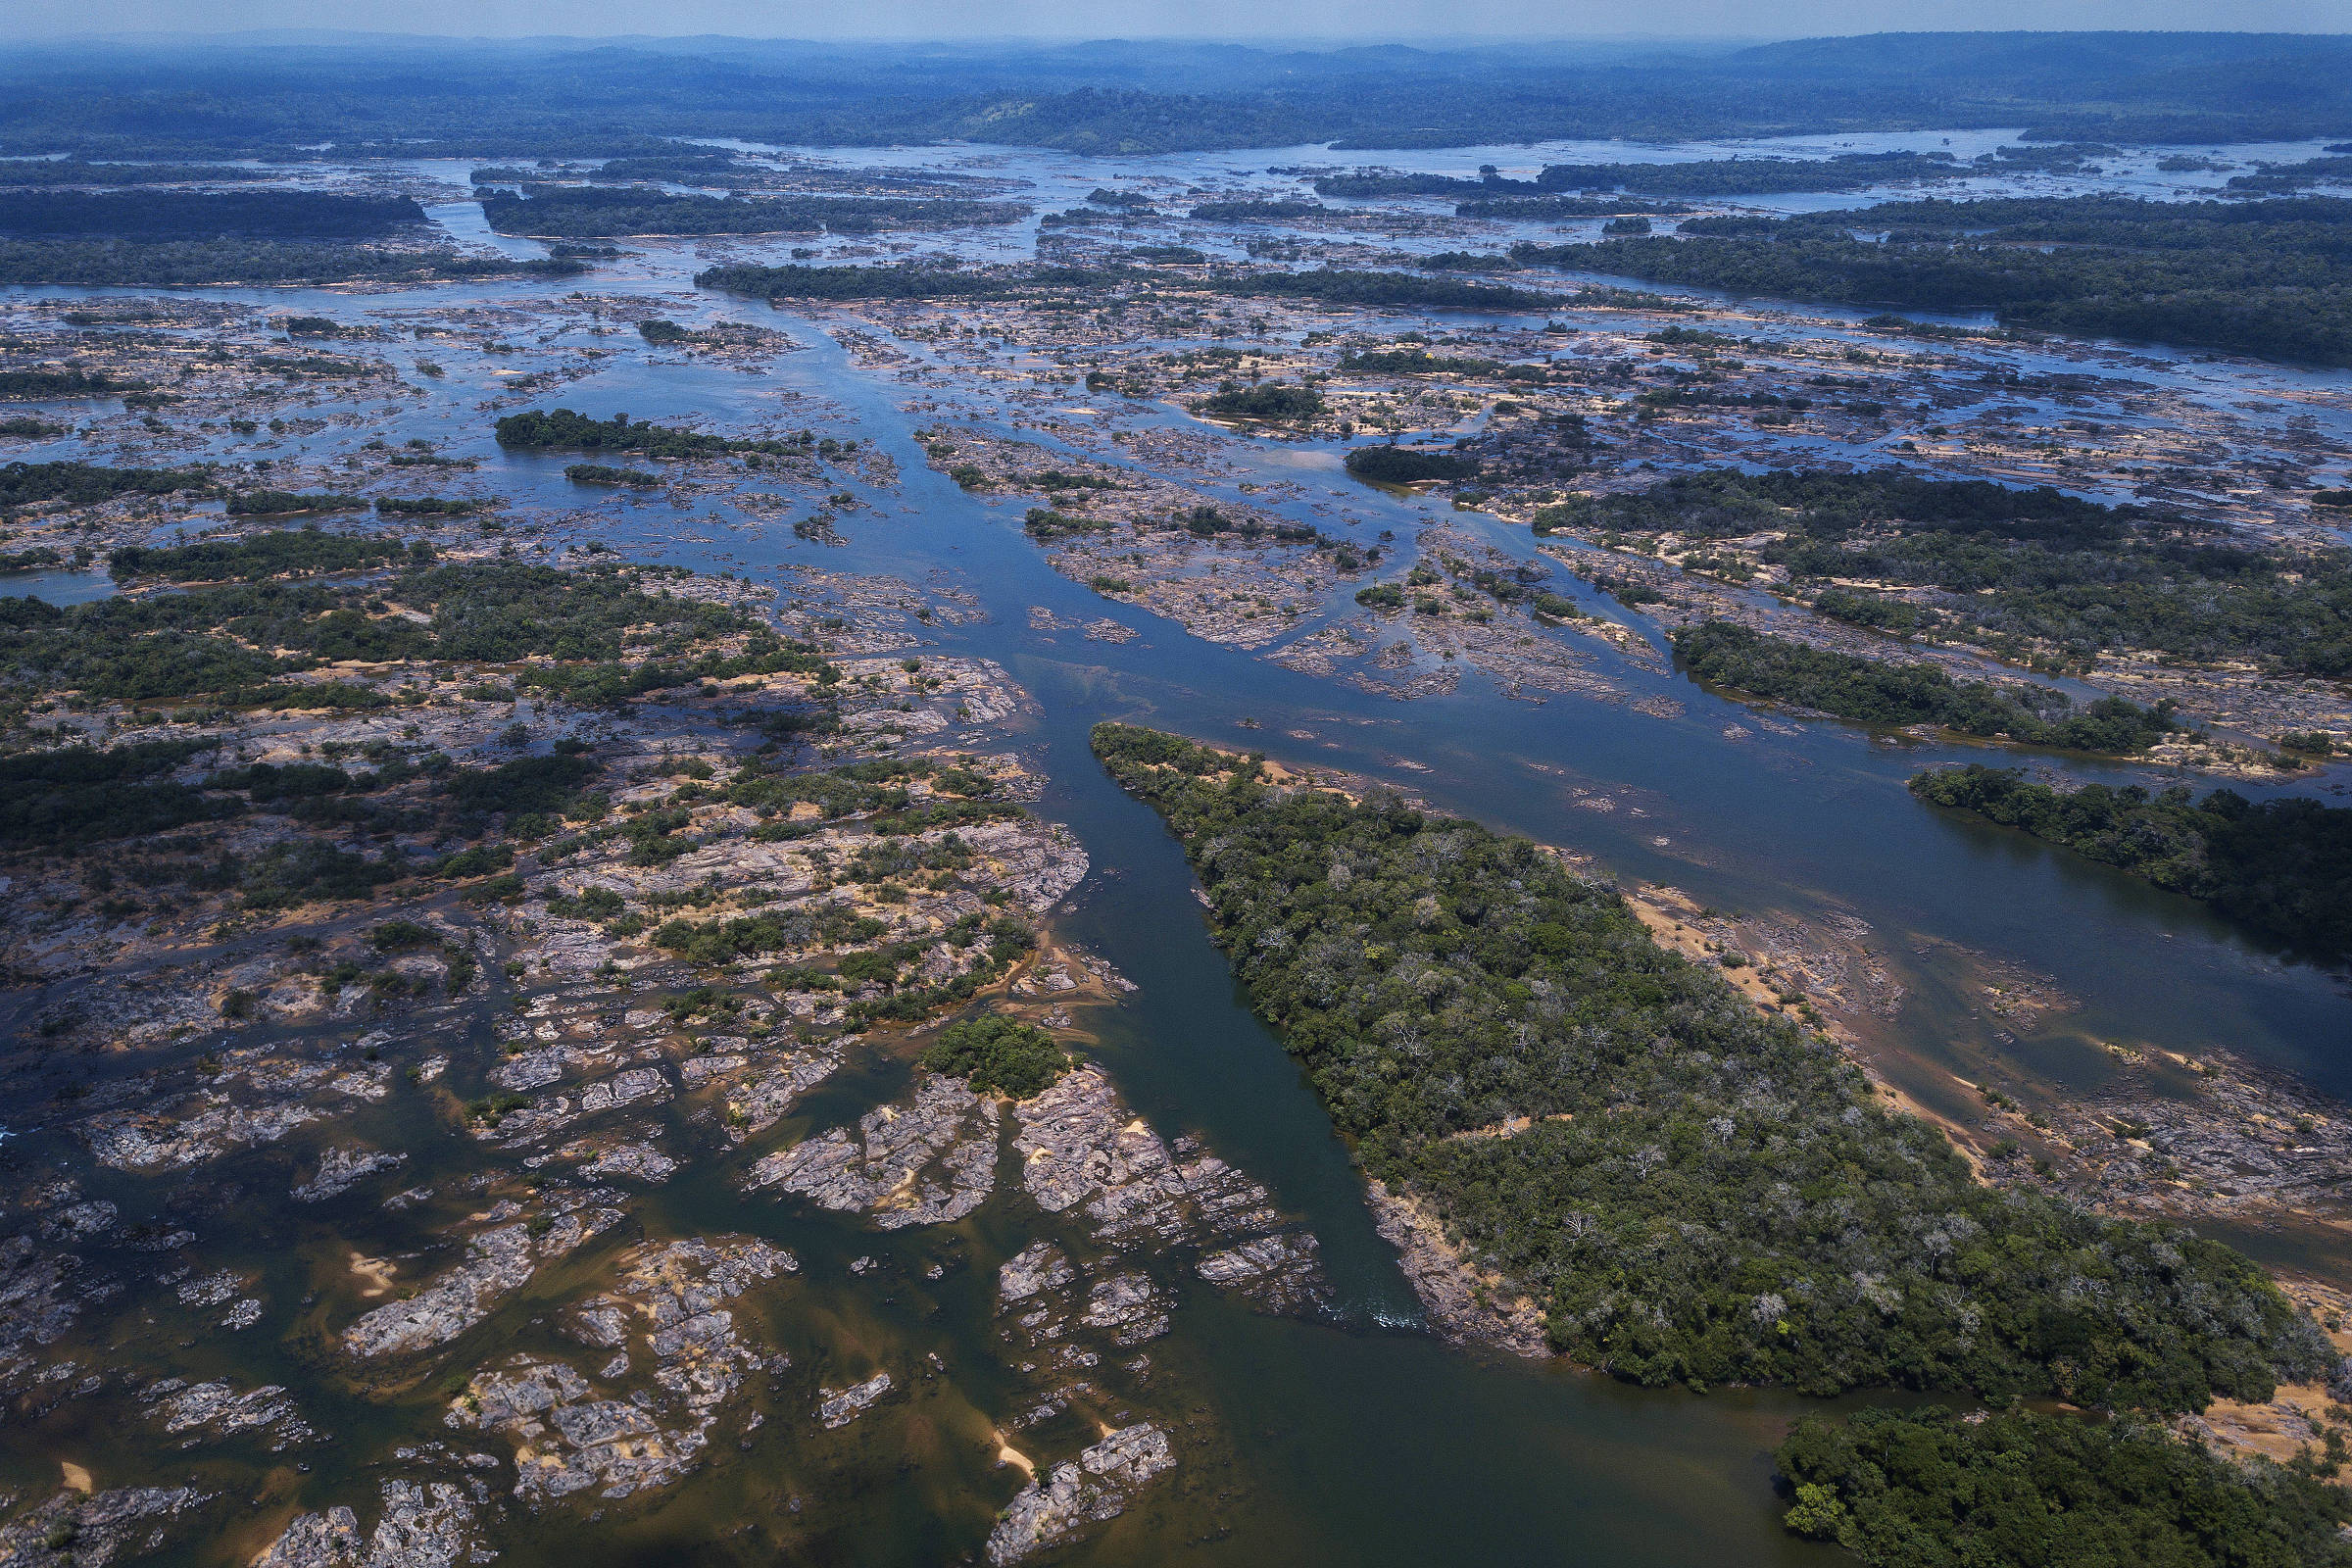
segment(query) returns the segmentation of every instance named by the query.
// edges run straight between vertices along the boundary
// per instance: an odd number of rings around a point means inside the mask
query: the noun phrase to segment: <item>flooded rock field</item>
[[[1559,512],[1698,470],[1910,470],[2151,509],[2246,549],[2341,550],[2352,427],[2342,373],[1522,271],[1538,302],[1459,308],[1282,293],[1263,281],[1329,266],[1448,277],[1435,254],[1598,232],[1599,220],[1465,215],[1430,199],[1307,201],[1327,149],[1104,160],[943,146],[866,155],[755,148],[760,190],[984,198],[1028,216],[932,231],[615,238],[577,273],[332,285],[0,289],[0,369],[82,378],[1,409],[0,791],[0,1561],[404,1568],[481,1562],[1427,1562],[1420,1518],[1461,1519],[1460,1553],[1539,1561],[1571,1530],[1613,1562],[1821,1561],[1780,1531],[1762,1455],[1804,1402],[1782,1392],[1638,1390],[1558,1361],[1542,1323],[1407,1194],[1371,1184],[1205,936],[1182,855],[1085,750],[1095,720],[1148,720],[1357,795],[1385,790],[1532,836],[1626,894],[1655,940],[1726,975],[1758,1009],[1817,1028],[1895,1101],[1950,1129],[1985,1179],[2211,1229],[2313,1292],[2348,1291],[2343,984],[2192,905],[1907,797],[1908,772],[1962,756],[2067,777],[2336,797],[2345,771],[2312,736],[2352,743],[2343,682],[2264,662],[2112,649],[2064,669],[1954,613],[1912,637],[1833,617],[1787,568],[1788,528],[1734,534],[1570,526]],[[2173,703],[2199,727],[2128,759],[2051,754],[1727,698],[1680,672],[1671,634],[1715,620],[1876,662]],[[696,286],[707,267],[896,264],[1008,280],[986,294],[812,299]],[[476,259],[550,260],[548,244],[475,224],[465,165],[389,162],[304,170],[331,189],[415,194]],[[952,1049],[980,1020],[1050,1067],[996,1079]],[[1056,285],[1037,268],[1121,268],[1114,284]],[[1879,585],[1929,612],[1956,597]]]

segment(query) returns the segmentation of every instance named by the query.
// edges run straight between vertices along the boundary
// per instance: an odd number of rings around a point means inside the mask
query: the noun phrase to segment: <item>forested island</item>
[[[1576,878],[1534,844],[1387,800],[1273,786],[1260,763],[1151,730],[1106,723],[1094,731],[1095,751],[1122,785],[1167,818],[1206,890],[1214,932],[1258,1009],[1301,1062],[1371,1177],[1425,1199],[1475,1263],[1539,1303],[1553,1347],[1618,1376],[1645,1383],[1787,1383],[1818,1395],[1885,1385],[2062,1396],[2106,1405],[2197,1409],[2218,1394],[2266,1399],[2277,1375],[2308,1375],[2325,1350],[2314,1330],[2246,1259],[2180,1230],[2094,1217],[2038,1196],[1983,1187],[1937,1129],[1883,1104],[1855,1067],[1789,1018],[1766,1019],[1717,975],[1656,946],[1615,892]],[[2096,1297],[2062,1297],[2059,1283],[2081,1271],[2103,1282]],[[2227,1319],[2184,1305],[2209,1292],[2233,1303]]]
[[[1838,154],[1826,159],[1741,158],[1676,162],[1544,165],[1533,180],[1491,175],[1476,178],[1372,170],[1317,177],[1313,187],[1321,195],[1351,198],[1414,195],[1462,196],[1472,216],[1574,216],[1574,208],[1545,207],[1532,200],[1523,208],[1497,210],[1500,199],[1555,197],[1557,193],[1621,191],[1642,196],[1707,197],[1747,194],[1841,192],[1905,181],[1958,178],[1972,172],[1949,154]]]
[[[2006,324],[2081,334],[2135,338],[2301,363],[2352,366],[2352,199],[2316,197],[2255,202],[2158,202],[2116,196],[1917,202],[1782,219],[1738,217],[1688,220],[1678,237],[1615,238],[1592,243],[1516,245],[1510,256],[1523,265],[1600,272],[1760,295],[1946,313],[1992,312]]]
[[[2328,1479],[2333,1463],[2257,1461],[2252,1473],[2149,1422],[2086,1420],[2077,1415],[2015,1408],[1981,1419],[1932,1406],[1922,1411],[1871,1410],[1842,1423],[1804,1417],[1775,1455],[1793,1497],[1786,1522],[1792,1533],[1841,1544],[1872,1568],[1975,1568],[1987,1563],[2033,1564],[2037,1568],[2102,1568],[2119,1563],[2267,1564],[2342,1568],[2352,1553],[2340,1531],[2352,1514],[2352,1496]]]
[[[2253,803],[2232,790],[2217,789],[2197,799],[2185,784],[2151,792],[2142,786],[2090,783],[2064,790],[2030,781],[2015,771],[1973,765],[1920,773],[1908,787],[1923,800],[2008,826],[2205,903],[2263,936],[2304,954],[2339,961],[2352,955],[2352,809],[2293,797]]]
[[[383,238],[425,221],[423,210],[412,199],[368,197],[305,191],[261,190],[198,193],[146,191],[96,193],[41,190],[0,192],[0,235],[23,238],[102,236],[138,241],[208,241],[231,236],[263,240],[351,240]]]
[[[1784,570],[1790,586],[1811,593],[1824,613],[1891,630],[1940,636],[2038,666],[2082,669],[2106,650],[2147,650],[2191,660],[2245,659],[2287,672],[2332,677],[2352,671],[2352,552],[2332,547],[2289,549],[2231,538],[2160,508],[2105,505],[2055,490],[1936,479],[1898,469],[1840,473],[1795,468],[1753,474],[1718,469],[1669,476],[1634,493],[1573,498],[1537,513],[1537,529],[1567,528],[1651,545],[1669,534]],[[1915,596],[1893,597],[1890,586],[1922,590]]]
[[[1693,677],[1711,686],[1862,722],[1885,725],[1928,724],[1963,734],[2076,751],[2127,755],[2143,751],[2180,726],[2166,706],[2152,709],[2111,696],[2076,710],[2072,697],[2055,688],[2023,682],[1963,681],[1934,663],[1897,663],[1797,643],[1724,621],[1708,621],[1674,634],[1673,649]]]
[[[646,190],[530,184],[517,196],[491,194],[483,197],[484,216],[500,232],[571,237],[642,234],[717,234],[780,232],[872,233],[888,229],[925,229],[971,224],[1003,224],[1025,217],[1027,209],[1015,204],[942,198],[904,200],[823,196],[733,198],[670,194]]]
[[[696,274],[696,285],[764,298],[835,300],[1016,299],[1054,291],[1090,291],[1168,282],[1137,269],[1036,266],[986,271],[911,266],[720,266]],[[1555,307],[1558,297],[1541,291],[1398,272],[1327,268],[1307,271],[1186,276],[1177,287],[1227,296],[1303,299],[1339,305],[1389,305],[1502,311]]]

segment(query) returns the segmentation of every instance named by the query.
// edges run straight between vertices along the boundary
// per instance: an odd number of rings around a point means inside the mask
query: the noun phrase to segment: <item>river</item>
[[[1153,1353],[1222,1433],[1230,1460],[1149,1495],[1123,1529],[1062,1557],[1067,1562],[1403,1565],[1454,1560],[1617,1564],[1828,1562],[1833,1555],[1779,1531],[1768,1451],[1789,1416],[1821,1405],[1780,1393],[1642,1391],[1576,1370],[1459,1353],[1431,1339],[1326,1115],[1210,946],[1182,855],[1152,813],[1110,785],[1086,749],[1091,724],[1120,718],[1387,780],[1444,808],[1582,853],[1622,878],[1670,884],[1718,908],[1858,921],[1909,995],[1881,1032],[1882,1068],[1936,1109],[1974,1115],[1949,1080],[1991,1063],[2059,1085],[2095,1086],[2114,1068],[2106,1048],[2231,1053],[2352,1099],[2352,1003],[2340,978],[2266,954],[2194,905],[2009,834],[1926,809],[1902,786],[1923,765],[1987,757],[1984,749],[1886,740],[1833,722],[1756,726],[1746,710],[1609,653],[1600,661],[1621,687],[1682,703],[1671,720],[1575,695],[1515,702],[1473,672],[1453,696],[1399,705],[1203,641],[1055,574],[1019,528],[1020,503],[970,495],[928,466],[903,386],[860,367],[818,319],[730,300],[723,314],[788,332],[803,346],[760,377],[623,353],[532,405],[727,426],[795,392],[829,410],[807,422],[880,446],[903,477],[837,521],[847,543],[827,550],[713,504],[694,517],[628,497],[596,503],[595,532],[623,554],[763,579],[789,564],[950,582],[980,600],[987,619],[929,629],[939,651],[998,660],[1040,705],[1028,742],[1052,780],[1039,810],[1074,830],[1094,864],[1060,929],[1117,965],[1141,989],[1102,1019],[1099,1057],[1138,1111],[1165,1132],[1190,1132],[1262,1182],[1319,1237],[1336,1302],[1326,1321],[1259,1317],[1196,1289]],[[969,1499],[1005,1486],[944,1447],[841,1494],[748,1464],[714,1464],[655,1510],[612,1528],[547,1518],[504,1544],[509,1562],[648,1563],[763,1557],[789,1536],[796,1559],[878,1565],[944,1561],[971,1548],[988,1516]],[[502,453],[475,406],[535,352],[493,357],[442,339],[360,351],[448,367],[394,428],[305,437],[312,457],[344,440],[428,438],[520,506],[578,511],[561,457]],[[1328,445],[1242,443],[1242,467],[1200,486],[1232,497],[1243,480],[1348,490],[1348,506],[1401,535],[1442,520],[1518,557],[1534,556],[1526,532],[1436,501],[1354,488]],[[970,1267],[932,1292],[857,1294],[856,1332],[975,1368],[988,1360],[986,1215]],[[690,1170],[656,1200],[678,1226],[753,1231],[791,1245],[813,1276],[874,1243],[856,1223],[749,1200]],[[329,290],[214,291],[356,322],[407,308],[528,305],[537,282],[355,294]],[[689,295],[696,258],[683,242],[631,242],[628,261],[576,286],[659,305]],[[1990,1014],[1976,980],[1986,957],[2050,978],[2077,1005],[2028,1025]],[[1081,161],[956,149],[874,161],[951,164],[1075,185],[1110,177]],[[2232,364],[2179,368],[2219,401],[2311,387],[2315,373]],[[1324,151],[1294,149],[1150,163],[1211,180]],[[1123,646],[1030,627],[1033,606],[1075,623],[1109,615],[1141,634]],[[2306,1239],[2252,1231],[2230,1238],[2285,1262],[2341,1268]],[[1378,160],[1467,171],[1485,149]],[[1565,577],[1554,585],[1595,612],[1625,618],[1609,601]],[[2138,772],[2071,760],[2053,764],[2084,778]],[[875,1087],[844,1080],[826,1091],[851,1106]],[[355,1402],[344,1426],[364,1434],[374,1418]],[[1000,428],[1037,440],[1008,408]],[[2341,768],[2298,789],[2338,788]]]

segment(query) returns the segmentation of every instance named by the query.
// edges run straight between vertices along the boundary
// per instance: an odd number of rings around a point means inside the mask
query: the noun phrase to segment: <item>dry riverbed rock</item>
[[[746,1190],[771,1188],[804,1197],[830,1210],[868,1213],[883,1230],[956,1220],[976,1209],[993,1189],[999,1135],[999,1107],[954,1080],[927,1073],[908,1100],[877,1108],[859,1120],[856,1134],[840,1128],[760,1160],[753,1169]]]
[[[1074,1537],[1087,1525],[1120,1515],[1144,1486],[1177,1462],[1167,1435],[1152,1424],[1141,1423],[1112,1433],[1022,1491],[1003,1512],[984,1548],[991,1564],[1002,1568]]]

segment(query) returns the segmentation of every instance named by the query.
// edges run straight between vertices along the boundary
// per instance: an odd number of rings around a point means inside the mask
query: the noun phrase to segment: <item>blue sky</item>
[[[624,0],[12,0],[0,9],[0,33],[19,37],[125,32],[216,32],[283,28],[341,28],[464,36],[706,34],[794,38],[1085,38],[1161,36],[1350,40],[1675,36],[1765,38],[1892,30],[2106,28],[2343,32],[2352,29],[2352,0],[853,0],[813,4],[796,0],[667,0],[656,7]]]

